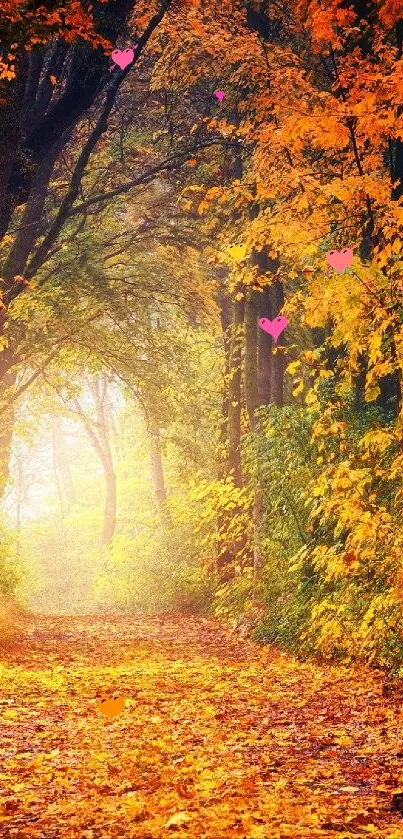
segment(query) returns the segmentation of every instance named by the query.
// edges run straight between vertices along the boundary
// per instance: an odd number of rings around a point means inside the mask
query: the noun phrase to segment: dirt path
[[[159,839],[185,837],[192,839],[300,839],[369,836],[403,839],[403,815],[390,809],[391,796],[403,789],[403,720],[398,699],[382,699],[380,682],[369,674],[304,665],[286,656],[236,639],[211,620],[175,616],[167,618],[33,619],[13,643],[0,649],[0,837],[49,839]],[[96,699],[107,694],[125,696],[126,709],[111,720],[100,714]]]

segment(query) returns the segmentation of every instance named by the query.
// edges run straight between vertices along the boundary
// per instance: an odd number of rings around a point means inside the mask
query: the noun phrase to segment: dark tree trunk
[[[229,467],[229,427],[230,393],[229,385],[230,379],[231,351],[231,330],[232,308],[231,300],[225,288],[221,284],[218,294],[218,302],[220,309],[220,316],[223,340],[224,358],[224,381],[222,401],[218,456],[217,461],[217,476],[219,480],[225,480]],[[218,556],[216,566],[220,579],[224,582],[228,581],[234,576],[231,563],[232,557],[225,536],[227,531],[228,511],[219,509],[218,514],[218,531],[219,535],[217,549]]]
[[[277,400],[282,393],[284,373],[284,363],[276,357],[277,353],[273,353],[274,344],[271,336],[262,329],[258,328],[258,403],[262,405],[271,403],[280,404]],[[268,256],[267,247],[253,255],[253,263],[258,266],[257,280],[271,275],[273,279],[270,285],[263,284],[263,291],[259,295],[259,301],[258,318],[267,318],[272,321],[277,315],[284,302],[283,292],[281,283],[275,279],[280,266],[279,261]]]
[[[20,115],[24,100],[27,71],[27,56],[20,56],[17,65],[16,78],[1,85],[2,97],[6,104],[3,104],[1,111],[0,130],[0,158],[1,162],[0,171],[0,242],[7,231],[14,206],[13,198],[9,189],[9,184],[16,154],[21,142],[21,128]]]
[[[258,326],[258,396],[260,405],[268,405],[271,401],[272,358],[272,340],[269,334]],[[272,321],[272,305],[271,300],[270,287],[266,286],[263,290],[259,297],[259,307],[258,318],[266,318]]]
[[[218,479],[224,478],[227,473],[228,465],[228,428],[229,406],[230,399],[229,394],[230,361],[231,343],[231,301],[229,296],[224,288],[220,287],[218,295],[218,302],[220,309],[220,316],[223,340],[224,356],[224,382],[221,413],[220,432],[218,462]]]
[[[262,292],[258,293],[257,304],[257,309],[254,313],[254,318],[257,330],[257,358],[256,391],[252,398],[256,405],[267,405],[279,398],[282,393],[284,373],[284,366],[281,370],[278,360],[273,352],[273,342],[271,336],[257,325],[258,318],[267,318],[271,320],[275,317],[284,301],[279,298],[278,289],[279,282],[274,279],[274,284],[268,286],[264,282]],[[260,579],[264,561],[260,546],[260,533],[262,520],[264,513],[264,495],[261,483],[258,478],[254,488],[253,511],[253,597],[255,601],[257,594],[257,587]],[[279,269],[279,261],[268,256],[267,248],[253,254],[252,263],[257,266],[257,282],[259,277],[267,279],[269,272],[274,278]],[[277,382],[277,378],[281,373],[281,388]],[[255,427],[255,415],[253,410],[253,423],[251,429]]]
[[[403,194],[403,143],[401,139],[389,139],[390,170],[391,178],[392,182],[397,182],[392,189],[392,196],[393,200],[398,200]],[[396,25],[396,42],[400,60],[402,56],[403,34],[403,22],[401,19]],[[400,116],[402,109],[400,106],[397,111],[397,115]]]
[[[246,293],[245,312],[245,349],[244,372],[244,387],[246,407],[248,415],[250,431],[254,430],[256,424],[255,411],[258,403],[257,362],[257,336],[258,326],[257,322],[258,306],[259,301],[258,299],[259,293],[250,288]]]
[[[11,359],[8,358],[8,351],[4,350],[0,357],[0,371],[2,362],[5,370],[0,381],[0,404],[8,405],[7,410],[2,413],[0,427],[0,500],[3,496],[10,474],[10,458],[12,441],[14,426],[14,403],[10,399],[16,380],[16,373],[15,368],[7,367],[7,363],[11,364]]]
[[[222,470],[222,478],[226,477],[228,473],[232,474],[234,485],[241,488],[243,484],[240,442],[241,436],[241,369],[245,302],[243,298],[241,301],[234,301],[232,305],[232,323],[229,332],[230,336],[229,355],[229,369],[227,378],[228,394],[228,415],[228,455],[227,468]],[[229,513],[223,510],[218,517],[218,529],[220,534],[217,547],[218,553],[216,565],[221,581],[226,583],[234,577],[234,559],[244,549],[246,542],[246,533],[239,542],[229,543],[227,536],[228,529],[227,525]],[[238,510],[231,511],[231,516],[237,516]],[[224,320],[227,330],[229,321],[225,316]],[[226,309],[226,316],[228,316],[228,309]]]
[[[8,284],[16,275],[23,275],[27,262],[35,243],[41,221],[49,184],[54,165],[61,150],[65,144],[66,140],[62,138],[54,146],[50,153],[37,168],[32,181],[30,195],[23,213],[19,232],[2,271],[2,279]]]
[[[272,404],[279,406],[283,406],[284,402],[284,372],[285,368],[284,341],[284,333],[279,337],[275,352],[272,353],[271,372],[271,394],[270,399]],[[276,279],[270,288],[271,293],[273,318],[277,317],[284,303],[284,296],[282,283]]]
[[[243,297],[242,300],[234,301],[233,306],[233,315],[231,341],[229,384],[228,438],[229,442],[229,455],[228,460],[229,470],[232,474],[235,486],[242,487],[243,483],[240,445],[241,431],[241,369],[245,302]]]

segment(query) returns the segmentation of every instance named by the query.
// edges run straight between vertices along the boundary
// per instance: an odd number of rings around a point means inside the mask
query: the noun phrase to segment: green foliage
[[[103,606],[129,612],[138,610],[144,612],[169,611],[178,609],[182,611],[204,612],[209,609],[213,594],[214,578],[206,573],[200,565],[196,552],[190,553],[190,534],[177,526],[171,527],[162,524],[157,516],[143,527],[137,536],[123,535],[117,536],[110,551],[105,554],[95,587],[95,595],[97,602]]]
[[[25,602],[34,610],[43,614],[47,613],[72,614],[85,611],[94,605],[93,588],[97,571],[101,564],[101,554],[99,546],[99,515],[90,514],[87,508],[84,513],[75,512],[62,521],[59,517],[41,519],[27,524],[23,530],[22,549],[25,570],[23,582],[19,589],[20,594]]]
[[[392,468],[399,451],[388,427],[382,424],[382,412],[372,405],[358,414],[347,397],[325,424],[316,411],[311,415],[298,406],[261,408],[257,429],[243,440],[248,487],[261,493],[263,505],[260,527],[253,540],[261,556],[262,571],[258,580],[253,581],[252,568],[247,568],[216,592],[216,611],[234,623],[250,622],[257,638],[291,649],[301,655],[319,654],[331,659],[359,658],[397,668],[403,660],[403,640],[399,576],[400,560],[396,563],[392,539],[399,526],[393,511],[393,500],[398,490],[397,475]],[[378,509],[385,510],[374,532],[357,488],[358,482],[372,500],[378,495]],[[374,568],[372,557],[378,540],[383,540],[383,550]],[[363,540],[364,527],[366,541],[362,549],[362,561],[351,539]],[[346,463],[346,448],[350,457]]]
[[[22,571],[18,558],[16,539],[15,534],[1,522],[0,525],[0,597],[7,598],[13,595]]]

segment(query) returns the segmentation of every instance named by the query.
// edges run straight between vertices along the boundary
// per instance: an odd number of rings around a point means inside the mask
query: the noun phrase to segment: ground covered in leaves
[[[369,836],[403,839],[403,813],[390,808],[403,789],[403,721],[398,694],[382,697],[382,679],[363,671],[321,668],[238,639],[211,620],[182,616],[132,618],[32,618],[12,641],[1,648],[0,693],[0,836],[5,837],[52,839],[148,839],[184,837],[191,839],[300,839]],[[124,695],[126,710],[110,720],[101,714],[96,703],[101,695]]]

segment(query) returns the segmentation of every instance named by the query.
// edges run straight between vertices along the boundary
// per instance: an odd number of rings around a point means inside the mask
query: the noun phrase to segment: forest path
[[[380,679],[364,671],[318,667],[236,638],[213,620],[176,615],[126,618],[31,618],[11,644],[0,649],[0,834],[4,839],[34,837],[41,839],[169,839],[234,839],[300,839],[369,836],[403,839],[403,814],[389,810],[392,795],[398,791],[403,761],[402,718],[398,698],[382,699]],[[97,708],[97,696],[122,694],[126,700],[125,710],[109,720]]]

